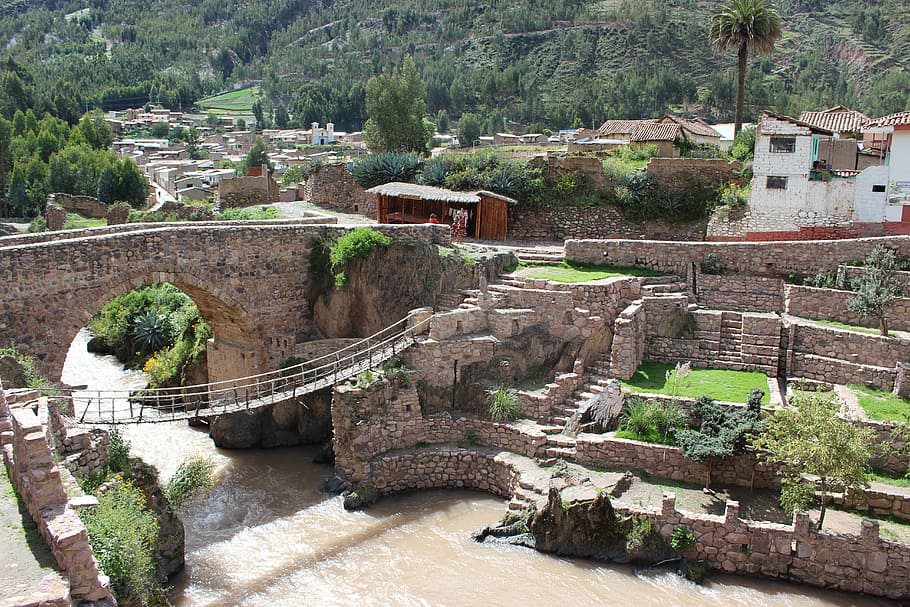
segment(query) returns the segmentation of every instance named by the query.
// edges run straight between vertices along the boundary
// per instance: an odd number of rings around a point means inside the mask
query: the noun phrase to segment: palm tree
[[[782,35],[782,20],[776,9],[765,0],[728,0],[727,4],[717,13],[712,16],[709,37],[716,51],[720,53],[735,49],[738,54],[738,72],[737,95],[735,118],[735,134],[741,130],[743,114],[745,77],[749,50],[757,51],[762,54],[769,54],[773,51],[775,43]]]

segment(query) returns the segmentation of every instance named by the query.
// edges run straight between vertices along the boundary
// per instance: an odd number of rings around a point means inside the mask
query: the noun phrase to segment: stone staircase
[[[743,318],[741,313],[724,311],[721,315],[720,337],[718,347],[718,362],[722,362],[729,368],[734,368],[729,365],[742,365],[743,361],[742,356],[742,340]]]
[[[658,296],[671,294],[688,293],[689,287],[685,281],[679,281],[678,277],[669,276],[665,277],[653,277],[648,279],[648,283],[641,286],[641,296]]]
[[[526,248],[528,249],[518,248],[514,252],[519,262],[530,263],[537,265],[559,265],[563,262],[565,254],[564,249],[542,249]]]

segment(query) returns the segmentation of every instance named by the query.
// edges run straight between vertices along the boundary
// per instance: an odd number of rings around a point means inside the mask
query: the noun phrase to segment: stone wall
[[[69,500],[52,452],[39,420],[29,407],[18,407],[11,411],[0,387],[0,442],[4,461],[11,481],[60,567],[69,579],[71,597],[77,601],[102,601],[111,596],[108,578],[101,572],[93,555],[87,532]]]
[[[797,352],[815,355],[863,365],[882,367],[893,370],[899,362],[910,360],[910,339],[898,338],[889,338],[826,327],[804,324],[796,325],[790,343],[790,348]],[[830,383],[845,383],[827,379]]]
[[[701,306],[714,309],[723,310],[764,312],[780,312],[783,308],[783,290],[784,284],[782,279],[756,276],[722,275],[714,275],[699,273],[697,277],[697,287],[696,291],[698,302]]]
[[[634,222],[626,219],[613,207],[582,208],[556,205],[538,208],[531,208],[518,204],[509,207],[508,238],[512,240],[537,241],[561,241],[568,238],[602,238],[651,239],[700,241],[704,239],[706,221],[684,222],[666,222],[662,221]]]
[[[662,189],[675,192],[686,191],[694,186],[705,185],[719,187],[733,182],[742,184],[745,180],[738,173],[742,164],[738,161],[729,162],[724,159],[690,158],[666,158],[654,157],[649,160],[645,168],[646,172],[652,175],[656,178]]]
[[[336,473],[350,485],[369,484],[379,489],[381,493],[395,491],[395,476],[383,468],[389,460],[389,451],[418,448],[422,446],[461,443],[476,443],[498,450],[533,456],[546,444],[546,436],[534,426],[520,423],[496,423],[472,417],[453,418],[448,412],[427,415],[423,412],[416,388],[399,386],[381,380],[364,389],[348,385],[337,386],[333,392],[332,411]],[[427,479],[421,482],[419,475],[412,477],[412,482],[432,483],[418,486],[472,486],[435,484],[434,474],[427,474]]]
[[[618,513],[650,518],[668,542],[676,527],[686,525],[695,535],[695,547],[684,556],[705,561],[713,568],[729,573],[748,575],[757,574],[827,588],[894,598],[907,598],[910,594],[910,545],[880,538],[878,521],[863,520],[858,535],[813,530],[808,514],[795,512],[792,525],[785,525],[740,519],[739,502],[727,501],[724,516],[691,513],[677,510],[674,494],[665,494],[661,509],[648,509],[616,503],[615,508]]]
[[[890,517],[903,521],[910,521],[910,495],[894,490],[887,490],[871,487],[858,493],[851,491],[832,495],[832,503],[841,507],[869,514],[876,517]]]
[[[818,288],[796,285],[785,285],[785,311],[790,315],[819,320],[832,320],[848,324],[878,329],[878,319],[874,317],[863,318],[847,309],[847,301],[856,294],[850,291]],[[904,331],[910,331],[910,298],[902,297],[891,303],[886,309],[886,317],[889,329]]]
[[[376,195],[366,193],[365,189],[357,183],[344,164],[331,164],[316,167],[310,175],[302,189],[301,199],[322,208],[345,211],[351,213],[358,213],[372,218],[376,218]]]
[[[639,470],[662,478],[699,484],[705,483],[708,469],[707,465],[684,456],[680,448],[617,438],[607,435],[581,433],[577,440],[575,461],[582,465],[615,469]],[[712,466],[711,473],[712,484],[761,488],[779,488],[778,468],[758,461],[754,455],[748,453],[743,455],[731,457],[717,462]]]
[[[81,214],[85,217],[94,218],[107,218],[108,212],[108,206],[94,197],[88,196],[81,196],[63,193],[50,193],[47,198],[47,204],[54,204],[61,207],[67,211]]]
[[[229,179],[223,179],[219,184],[216,197],[216,202],[222,209],[244,207],[260,204],[266,204],[279,201],[279,189],[277,184],[270,175],[237,177]]]
[[[110,434],[105,430],[98,428],[71,428],[67,426],[59,410],[58,402],[49,399],[46,407],[42,407],[39,411],[46,411],[47,419],[41,421],[46,428],[46,432],[49,442],[60,457],[60,461],[67,470],[74,475],[80,477],[104,470],[107,464],[110,441]]]
[[[629,240],[567,240],[565,246],[567,260],[581,262],[622,266],[637,266],[680,275],[686,275],[712,254],[732,273],[736,273],[783,278],[789,273],[814,274],[819,273],[834,274],[840,264],[863,258],[877,245],[884,245],[897,250],[899,257],[910,257],[910,235],[882,238],[867,238],[830,241],[725,243],[727,242],[676,242]]]
[[[864,267],[845,265],[838,267],[837,278],[837,284],[849,284],[849,282],[859,278],[865,271]],[[910,271],[899,271],[895,273],[898,282],[901,286],[905,296],[910,296]]]
[[[687,300],[680,297],[644,298],[646,320],[644,360],[671,363],[688,361],[697,367],[760,371],[773,378],[778,375],[780,348],[781,320],[777,315],[755,313],[745,314],[712,310],[694,310],[690,317],[693,323],[683,335],[669,331],[673,324],[666,321],[686,312]]]

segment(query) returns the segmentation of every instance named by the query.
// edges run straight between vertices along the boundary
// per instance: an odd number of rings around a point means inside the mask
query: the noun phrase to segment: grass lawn
[[[880,336],[880,332],[879,329],[843,323],[831,320],[812,320],[812,322],[833,328]],[[889,337],[897,337],[893,332],[889,332]]]
[[[874,471],[869,474],[869,481],[900,487],[910,487],[910,478],[903,476],[889,474],[883,471],[879,472]]]
[[[561,266],[552,266],[544,265],[538,266],[528,265],[520,268],[520,275],[528,278],[545,279],[555,282],[568,283],[580,283],[620,276],[660,276],[658,272],[645,268],[607,266],[564,261]]]
[[[910,400],[900,398],[890,392],[886,392],[860,385],[852,384],[848,386],[856,393],[860,405],[865,411],[869,418],[878,421],[907,421],[910,414]]]
[[[747,402],[749,391],[753,388],[761,388],[765,393],[761,404],[768,405],[770,401],[766,376],[760,372],[692,368],[688,376],[680,380],[677,387],[672,380],[668,381],[666,375],[667,371],[673,372],[675,365],[655,362],[643,362],[634,375],[628,380],[621,382],[625,391],[645,392],[661,394],[670,394],[675,393],[681,396],[694,398],[706,394],[717,400],[741,403]]]
[[[243,112],[248,113],[252,111],[252,106],[253,102],[259,95],[259,91],[258,87],[250,87],[202,99],[196,102],[196,105],[203,110],[207,110],[231,112]]]
[[[63,228],[67,230],[88,228],[93,227],[102,227],[108,225],[106,219],[98,218],[87,218],[75,213],[68,213]]]

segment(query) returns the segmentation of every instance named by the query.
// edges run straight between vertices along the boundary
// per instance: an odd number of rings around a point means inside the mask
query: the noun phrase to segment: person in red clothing
[[[429,218],[429,219],[428,223],[433,224],[439,224],[439,221],[435,213],[432,213]]]

